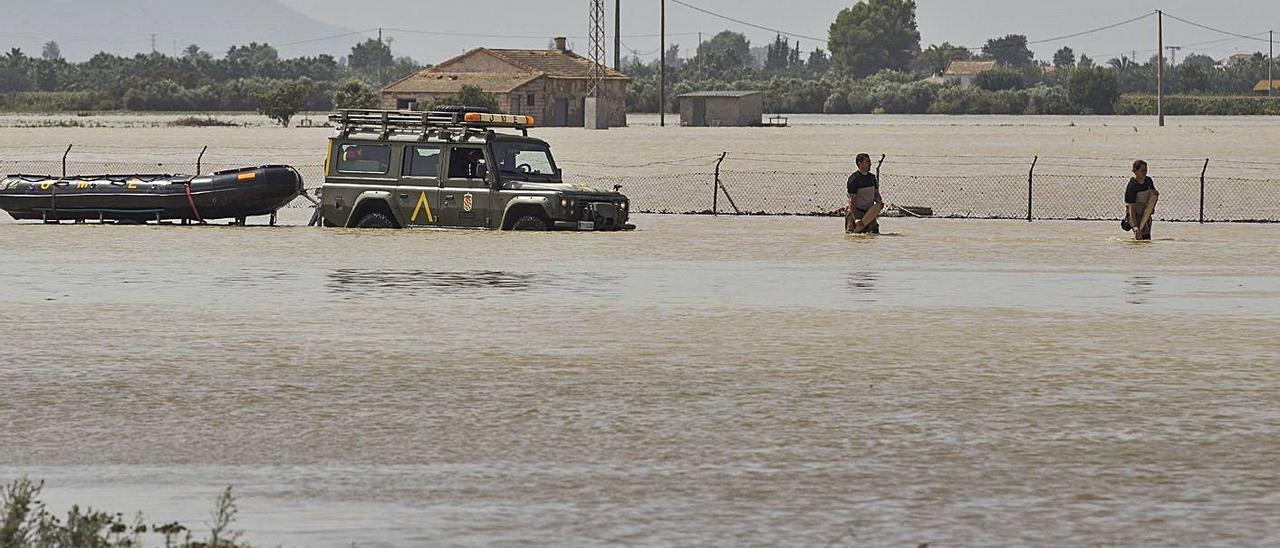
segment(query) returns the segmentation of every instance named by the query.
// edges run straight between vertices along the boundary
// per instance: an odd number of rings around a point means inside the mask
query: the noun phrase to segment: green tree
[[[916,3],[912,0],[863,0],[839,13],[829,29],[829,45],[832,55],[832,70],[840,75],[855,78],[863,78],[883,69],[902,70],[908,69],[920,52],[920,36],[916,20]]]
[[[258,97],[261,103],[258,109],[260,113],[279,123],[284,127],[288,127],[292,117],[304,109],[311,86],[311,82],[305,80],[288,81],[278,84],[268,92]]]
[[[1076,58],[1073,50],[1069,47],[1064,47],[1055,52],[1053,59],[1053,66],[1060,69],[1075,66],[1076,62]]]
[[[1010,34],[1003,37],[989,39],[982,49],[983,56],[996,60],[1001,65],[1016,68],[1028,68],[1034,66],[1034,54],[1027,46],[1027,36],[1017,34]]]
[[[49,41],[43,45],[41,58],[47,61],[54,61],[62,59],[62,55],[58,43],[55,41]]]
[[[352,47],[348,60],[348,64],[351,69],[367,71],[376,70],[380,67],[387,68],[393,65],[394,61],[389,43],[385,41],[381,41],[374,39],[369,39]]]
[[[709,40],[699,45],[694,62],[697,69],[706,75],[717,78],[735,75],[751,65],[750,43],[743,34],[725,30],[717,34]]]
[[[379,102],[378,93],[370,86],[359,80],[352,79],[346,81],[333,92],[332,101],[335,109],[369,109],[376,108]]]
[[[1079,68],[1072,73],[1068,83],[1068,92],[1071,102],[1087,114],[1113,114],[1116,102],[1120,99],[1119,82],[1116,76],[1112,71],[1099,67],[1093,68]]]
[[[1082,54],[1079,59],[1077,66],[1078,68],[1087,69],[1095,68],[1096,64],[1092,59],[1086,55]]]
[[[1208,68],[1216,66],[1217,62],[1213,58],[1206,55],[1193,53],[1189,55],[1183,60],[1182,65],[1187,65],[1204,67]]]
[[[963,61],[971,59],[972,55],[968,48],[952,45],[948,41],[939,45],[934,44],[925,49],[919,56],[916,63],[917,72],[931,76],[942,74],[952,61]]]
[[[830,59],[826,52],[820,48],[817,48],[809,54],[808,59],[805,64],[812,73],[819,76],[823,75],[830,69]]]

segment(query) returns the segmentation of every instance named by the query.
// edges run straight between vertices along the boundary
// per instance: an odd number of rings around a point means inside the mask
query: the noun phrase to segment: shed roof
[[[1268,82],[1270,82],[1270,89],[1274,91],[1276,90],[1280,90],[1280,80],[1261,80],[1255,85],[1254,92],[1260,93],[1264,93],[1268,91]]]
[[[687,97],[698,98],[740,98],[762,94],[760,91],[700,91],[696,92],[691,92],[678,95],[677,98],[683,98]]]

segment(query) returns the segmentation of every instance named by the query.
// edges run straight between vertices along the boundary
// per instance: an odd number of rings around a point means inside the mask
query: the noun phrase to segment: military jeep
[[[328,146],[319,215],[326,226],[365,228],[458,227],[510,230],[631,230],[628,198],[619,192],[599,190],[585,185],[565,183],[546,142],[527,135],[534,121],[528,116],[493,114],[472,108],[423,111],[343,110],[329,117],[337,129]]]

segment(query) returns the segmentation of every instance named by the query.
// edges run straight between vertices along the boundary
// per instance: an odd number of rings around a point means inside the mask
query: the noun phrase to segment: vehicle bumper
[[[557,230],[588,231],[628,231],[637,229],[634,224],[625,224],[606,227],[602,227],[594,222],[586,221],[555,221],[553,226]]]

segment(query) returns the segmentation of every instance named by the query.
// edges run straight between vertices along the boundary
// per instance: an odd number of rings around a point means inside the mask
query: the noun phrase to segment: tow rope
[[[195,220],[201,224],[205,223],[202,218],[194,201],[190,186],[194,178],[193,178],[184,185],[185,193],[192,211],[195,217]]]

